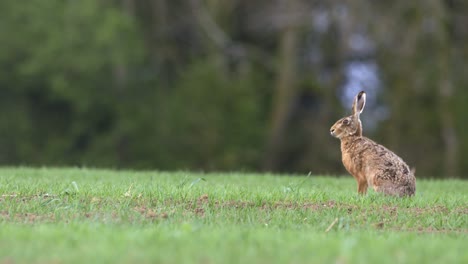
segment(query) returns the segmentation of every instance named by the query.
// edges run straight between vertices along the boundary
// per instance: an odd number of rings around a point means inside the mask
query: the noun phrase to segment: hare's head
[[[364,108],[366,101],[366,94],[363,90],[356,95],[353,102],[352,111],[352,115],[343,118],[339,120],[331,127],[330,131],[331,135],[337,138],[341,139],[350,136],[362,136],[362,124],[360,120],[360,115]]]

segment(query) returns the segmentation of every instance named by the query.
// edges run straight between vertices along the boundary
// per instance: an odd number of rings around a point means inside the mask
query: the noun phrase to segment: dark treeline
[[[468,2],[463,0],[372,1],[368,0],[337,1],[275,0],[83,0],[79,1],[43,0],[15,1],[0,1],[0,163],[4,165],[64,165],[143,169],[234,170],[340,174],[344,172],[339,151],[339,141],[329,136],[329,128],[337,119],[350,112],[352,95],[363,88],[368,94],[368,105],[362,116],[365,134],[395,151],[417,170],[417,177],[462,177],[468,174],[468,126],[466,115],[468,102]]]

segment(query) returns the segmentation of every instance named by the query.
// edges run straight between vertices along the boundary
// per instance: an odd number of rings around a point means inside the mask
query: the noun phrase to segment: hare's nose
[[[330,131],[331,134],[333,134],[335,130],[333,127]]]

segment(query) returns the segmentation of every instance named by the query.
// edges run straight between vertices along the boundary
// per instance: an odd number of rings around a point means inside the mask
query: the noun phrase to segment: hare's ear
[[[365,106],[366,100],[366,94],[363,90],[356,95],[356,96],[354,100],[352,109],[353,113],[354,116],[359,117],[359,116],[362,112]]]

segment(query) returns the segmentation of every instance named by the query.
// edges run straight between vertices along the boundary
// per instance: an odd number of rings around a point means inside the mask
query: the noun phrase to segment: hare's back
[[[369,173],[373,174],[377,178],[374,180],[379,180],[390,181],[393,183],[406,184],[411,181],[411,178],[414,177],[408,166],[400,157],[390,150],[383,146],[367,138],[366,139],[366,144],[368,147],[365,159],[368,166],[367,167]]]

